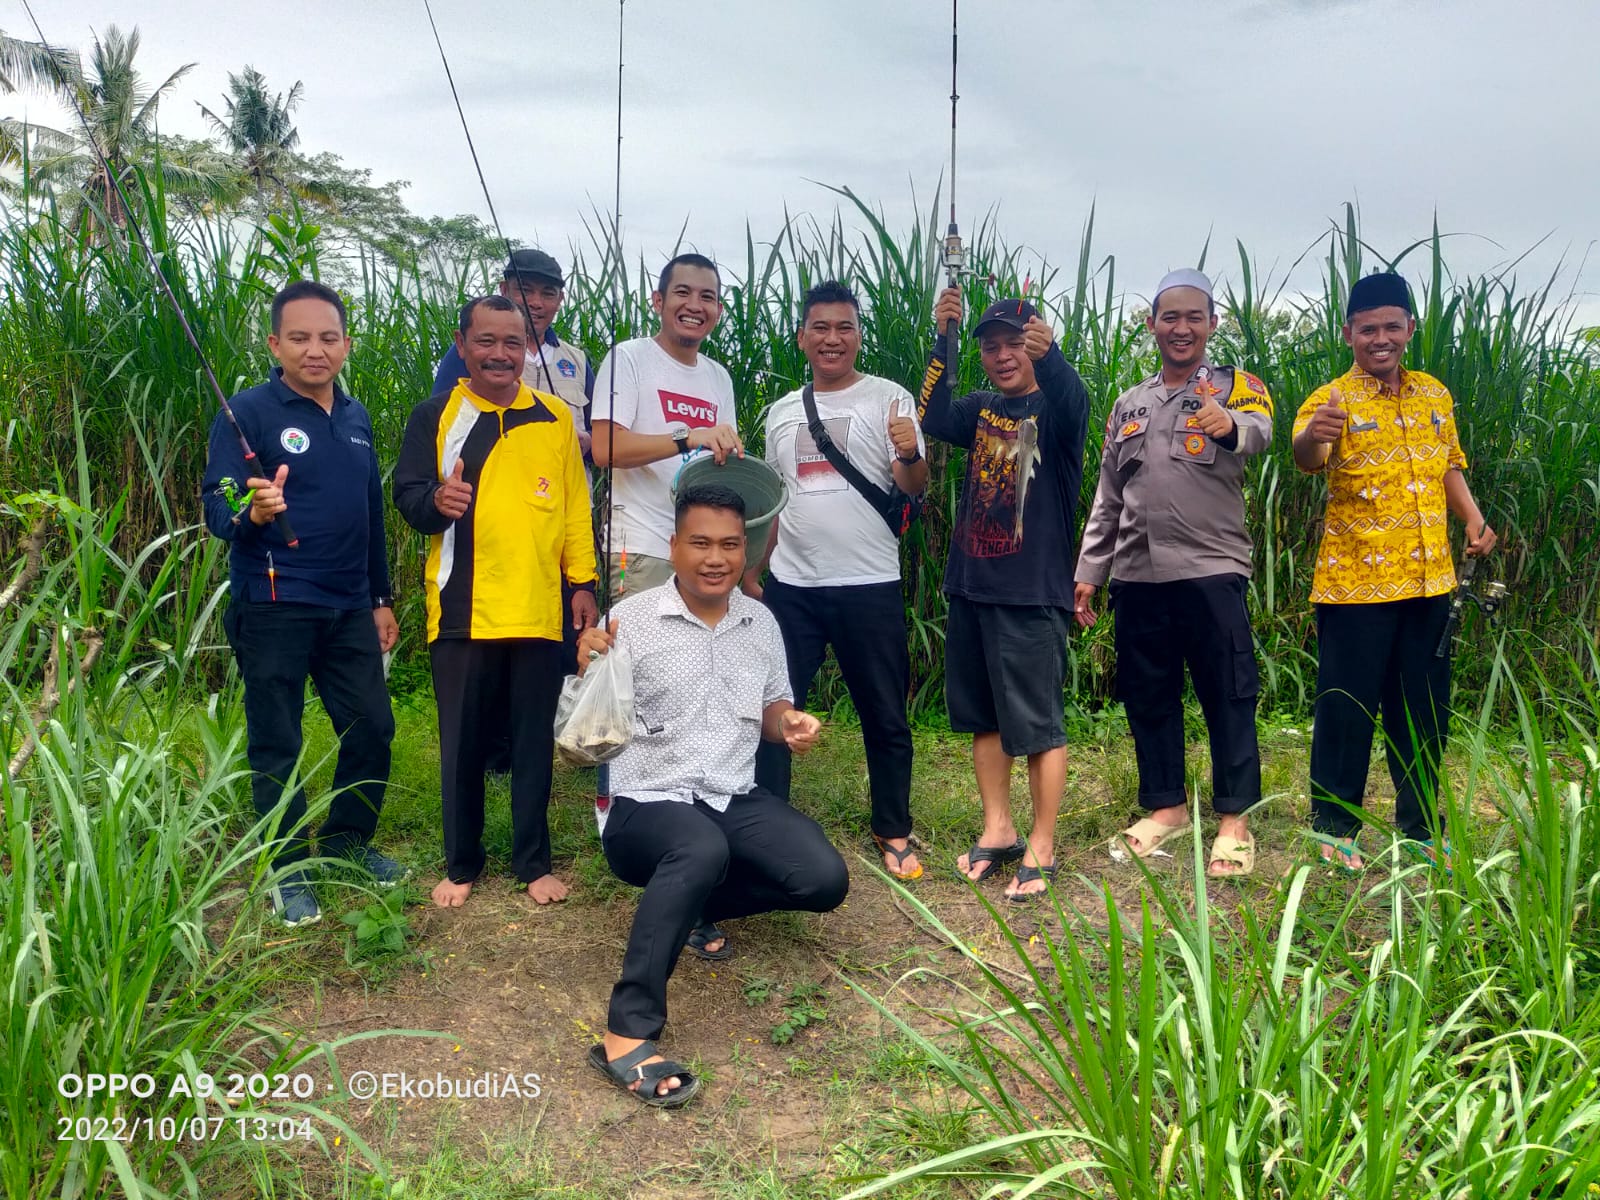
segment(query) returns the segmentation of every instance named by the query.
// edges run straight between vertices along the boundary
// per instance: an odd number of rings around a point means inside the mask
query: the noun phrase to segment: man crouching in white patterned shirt
[[[612,797],[596,799],[596,812],[607,862],[620,880],[644,888],[610,1004],[605,1039],[590,1050],[589,1061],[613,1083],[652,1105],[672,1108],[688,1102],[701,1086],[698,1076],[660,1055],[655,1044],[665,1025],[667,982],[685,945],[703,958],[722,959],[733,951],[717,921],[779,910],[832,911],[849,890],[846,864],[817,824],[753,782],[758,740],[783,741],[797,755],[816,745],[820,721],[793,707],[783,642],[776,621],[764,606],[736,589],[745,568],[744,500],[730,489],[707,485],[685,489],[677,500],[671,551],[675,580],[621,600],[603,626],[586,630],[579,647],[580,671],[594,653],[622,645],[631,659],[636,711],[633,739],[609,765]]]

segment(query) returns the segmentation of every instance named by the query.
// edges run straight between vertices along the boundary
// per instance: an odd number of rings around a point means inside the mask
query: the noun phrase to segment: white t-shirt
[[[786,584],[805,587],[871,584],[899,581],[900,573],[898,542],[883,518],[825,458],[811,437],[799,389],[771,404],[766,415],[766,460],[780,473],[789,490],[789,501],[780,515],[778,541],[769,564],[774,577]],[[814,393],[819,417],[846,459],[871,482],[887,490],[892,484],[891,464],[895,454],[888,432],[888,420],[895,406],[915,423],[915,405],[906,389],[888,379],[867,375],[844,390]],[[925,454],[925,444],[918,428],[918,446]]]
[[[665,434],[670,423],[681,422],[693,429],[736,423],[736,407],[730,375],[722,366],[700,354],[692,368],[673,359],[650,337],[621,342],[606,358],[597,372],[591,411],[591,421],[611,420],[611,373],[615,364],[615,423],[640,434]],[[678,455],[640,467],[614,470],[614,547],[637,553],[667,559],[674,520],[670,488],[683,459]]]

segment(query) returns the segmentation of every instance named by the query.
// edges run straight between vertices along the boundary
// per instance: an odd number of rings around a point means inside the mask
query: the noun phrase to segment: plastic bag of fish
[[[593,766],[609,761],[625,748],[632,736],[634,720],[634,693],[630,658],[625,647],[616,646],[603,655],[591,653],[587,669],[582,676],[567,676],[560,694],[555,722],[556,755],[565,763],[574,766]]]

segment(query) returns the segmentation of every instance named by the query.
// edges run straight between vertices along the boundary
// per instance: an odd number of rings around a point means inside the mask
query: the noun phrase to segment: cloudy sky
[[[1566,263],[1561,290],[1577,289],[1586,320],[1600,320],[1600,262],[1589,263],[1599,231],[1600,2],[1588,0],[1128,0],[967,0],[962,6],[958,200],[965,230],[992,211],[1006,239],[1072,273],[1085,217],[1095,205],[1095,261],[1114,254],[1118,289],[1142,296],[1167,267],[1194,264],[1209,235],[1217,275],[1237,282],[1236,240],[1279,279],[1355,200],[1369,241],[1387,255],[1428,234],[1436,211],[1456,270],[1516,269],[1526,285]],[[914,193],[924,211],[948,162],[949,6],[942,0],[703,0],[695,5],[633,0],[626,5],[622,214],[629,250],[663,258],[682,229],[693,247],[742,262],[747,220],[758,241],[776,235],[786,210],[828,221],[836,205],[823,184],[846,186],[883,207],[893,229],[909,223]],[[33,0],[49,39],[78,46],[111,24],[142,30],[142,66],[156,79],[187,61],[198,64],[163,111],[167,131],[203,134],[196,100],[217,107],[229,71],[251,63],[281,89],[303,79],[307,98],[297,117],[307,151],[331,150],[382,179],[409,179],[408,203],[422,213],[486,212],[420,0],[283,0],[245,7],[192,0]],[[612,206],[618,5],[607,0],[433,0],[494,200],[508,234],[556,251],[587,241],[582,217]],[[0,0],[0,28],[19,35],[29,28],[16,0]],[[27,105],[36,119],[61,119],[36,99]],[[1313,266],[1292,279],[1314,284]]]

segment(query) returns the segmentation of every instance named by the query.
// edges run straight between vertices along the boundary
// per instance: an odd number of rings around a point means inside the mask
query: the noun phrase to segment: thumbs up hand
[[[464,463],[458,458],[451,473],[434,493],[434,504],[440,513],[453,521],[458,519],[464,515],[471,501],[473,489],[471,485],[464,481]]]
[[[1332,387],[1328,401],[1317,408],[1306,429],[1306,435],[1314,442],[1321,444],[1331,444],[1337,441],[1344,429],[1348,419],[1342,395],[1337,387]]]
[[[272,480],[257,477],[246,480],[246,487],[252,490],[249,518],[256,526],[265,526],[272,523],[278,513],[285,511],[287,506],[283,496],[283,488],[289,469],[287,464],[280,464]]]
[[[891,408],[887,427],[889,436],[896,455],[903,460],[912,458],[918,452],[916,425],[910,417],[901,413],[903,401],[897,401]]]
[[[1232,415],[1217,402],[1215,395],[1207,395],[1204,403],[1195,415],[1196,427],[1206,435],[1216,438],[1225,437],[1235,430],[1236,423]]]

